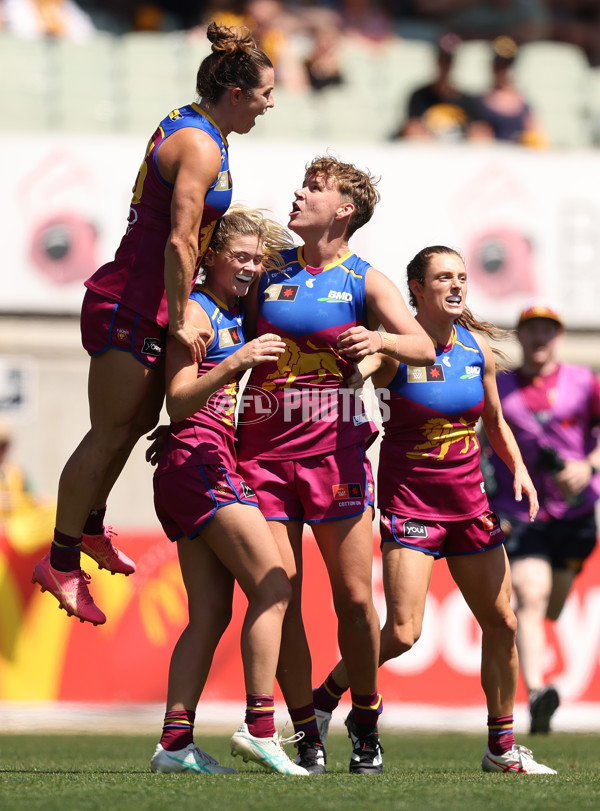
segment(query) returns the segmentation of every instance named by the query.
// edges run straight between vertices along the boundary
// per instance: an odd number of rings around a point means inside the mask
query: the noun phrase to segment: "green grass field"
[[[270,774],[229,754],[228,736],[196,736],[200,746],[215,755],[223,764],[237,767],[240,774],[206,778],[195,774],[155,775],[149,772],[149,762],[157,737],[139,736],[94,735],[87,733],[79,735],[20,734],[0,735],[0,810],[83,811],[90,808],[117,811],[124,809],[174,811],[178,809],[268,811],[374,809],[420,809],[445,811],[495,808],[512,811],[546,809],[600,809],[600,735],[555,733],[541,737],[521,736],[518,741],[533,748],[536,759],[558,769],[559,775],[534,777],[482,773],[480,763],[485,739],[481,734],[383,733],[384,775],[380,777],[349,776],[349,741],[342,733],[331,734],[328,743],[328,775],[303,778],[286,778]]]

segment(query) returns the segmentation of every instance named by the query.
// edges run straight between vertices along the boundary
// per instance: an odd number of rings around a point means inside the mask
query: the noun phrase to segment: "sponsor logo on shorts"
[[[162,348],[161,344],[160,339],[152,338],[145,338],[142,346],[141,353],[149,356],[158,357],[162,354]]]
[[[246,498],[251,498],[256,496],[255,491],[244,481],[242,481],[241,484],[243,495]]]
[[[230,327],[219,331],[219,348],[242,344],[242,338],[241,338],[239,329],[236,325],[235,327]]]
[[[502,532],[499,520],[497,515],[493,511],[483,515],[481,518],[484,529],[491,533],[489,534],[493,536],[501,532]]]
[[[340,291],[330,290],[326,297],[317,298],[318,302],[349,303],[353,300],[353,295],[345,291]]]
[[[274,301],[294,301],[298,293],[299,285],[285,284],[271,284],[265,291],[265,302]]]
[[[389,531],[391,532],[391,523],[390,519],[386,516],[385,515],[381,515],[380,517],[380,521],[383,526]]]
[[[408,538],[421,538],[423,539],[428,538],[428,528],[423,524],[411,520],[403,521],[402,527],[403,531],[403,537]]]
[[[407,383],[413,383],[436,382],[445,382],[444,370],[442,364],[434,364],[433,366],[425,367],[419,367],[407,366]]]
[[[362,498],[362,486],[356,482],[351,484],[337,484],[332,486],[333,494],[335,500],[344,500],[350,498]]]

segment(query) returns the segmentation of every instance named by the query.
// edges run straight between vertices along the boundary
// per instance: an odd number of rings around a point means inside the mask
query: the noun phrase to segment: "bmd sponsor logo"
[[[481,375],[481,368],[478,364],[477,366],[465,366],[465,374],[461,375],[460,379],[470,379],[482,376]]]
[[[319,298],[316,301],[323,302],[344,303],[348,303],[352,301],[353,297],[350,293],[344,291],[340,291],[330,290],[327,296]]]

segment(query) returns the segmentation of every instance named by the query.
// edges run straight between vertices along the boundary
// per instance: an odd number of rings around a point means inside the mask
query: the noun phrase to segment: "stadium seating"
[[[591,76],[592,72],[582,51],[575,46],[565,43],[537,42],[523,45],[515,65],[515,80],[531,103],[536,116],[540,121],[552,144],[558,147],[579,147],[589,145],[592,141],[592,129],[591,110],[593,105]]]
[[[463,42],[457,52],[452,70],[452,79],[457,86],[470,93],[479,94],[489,89],[492,78],[491,64],[492,60],[492,51],[489,42],[476,40]]]
[[[2,32],[0,36],[0,108],[3,112],[2,116],[3,130],[8,131],[24,131],[48,128],[52,123],[51,109],[48,103],[49,95],[52,91],[52,76],[48,69],[47,60],[48,55],[44,43],[34,40],[20,39]]]
[[[66,39],[51,40],[47,45],[48,61],[55,89],[54,93],[47,103],[51,110],[50,117],[55,127],[73,132],[111,132],[117,128],[118,108],[117,84],[114,73],[117,69],[116,58],[120,50],[114,36],[98,34],[84,44]]]
[[[61,130],[79,132],[147,133],[168,109],[194,100],[197,68],[208,51],[208,42],[182,33],[135,32],[119,35],[101,32],[83,44],[62,40],[28,40],[0,33],[0,101],[5,131]],[[343,84],[320,92],[277,89],[276,99],[279,115],[268,114],[250,136],[254,138],[309,139],[315,138],[348,141],[386,141],[404,117],[409,92],[433,76],[435,47],[431,42],[399,38],[376,47],[361,48],[347,42],[342,48]],[[590,68],[580,49],[563,43],[539,42],[523,45],[515,67],[515,79],[531,103],[554,148],[595,146],[600,132],[600,71]],[[488,42],[465,42],[458,53],[454,74],[455,82],[470,92],[481,92],[490,81],[490,54]]]

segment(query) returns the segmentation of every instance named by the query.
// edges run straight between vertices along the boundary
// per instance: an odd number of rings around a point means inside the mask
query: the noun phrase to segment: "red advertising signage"
[[[31,584],[31,572],[44,548],[28,549],[0,535],[0,701],[34,701],[57,700],[98,703],[147,703],[164,702],[170,653],[187,620],[186,601],[175,549],[160,532],[127,532],[118,535],[118,545],[137,562],[137,573],[127,578],[98,570],[91,560],[87,568],[92,576],[91,592],[107,616],[106,625],[95,627],[66,616],[54,599]],[[479,677],[480,630],[452,580],[444,561],[436,562],[428,599],[422,637],[410,652],[384,665],[380,671],[380,689],[386,701],[447,706],[469,706],[483,703]],[[597,549],[577,581],[558,624],[548,626],[547,676],[557,685],[564,700],[571,702],[600,702],[600,554]],[[313,659],[313,673],[316,683],[322,680],[338,659],[336,624],[326,572],[312,535],[305,535],[304,616]],[[244,689],[239,647],[240,630],[245,608],[245,596],[236,588],[233,618],[217,650],[203,701],[243,701]],[[378,546],[375,538],[374,587],[376,605],[383,623],[385,613]],[[516,700],[526,700],[521,683]]]

